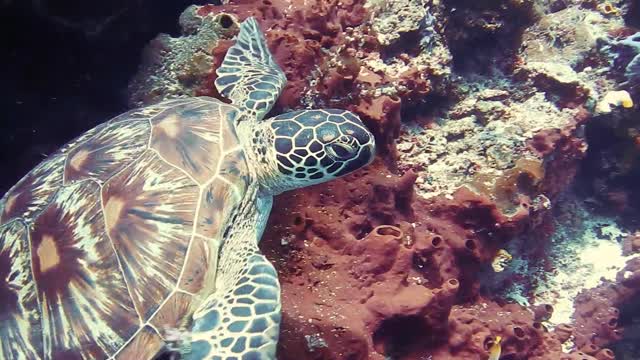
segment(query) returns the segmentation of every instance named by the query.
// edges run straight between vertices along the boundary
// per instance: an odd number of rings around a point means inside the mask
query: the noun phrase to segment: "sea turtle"
[[[374,138],[354,113],[335,109],[294,111],[263,120],[285,85],[286,77],[272,58],[256,21],[252,17],[242,23],[236,43],[230,48],[219,70],[215,84],[220,94],[231,100],[231,105],[207,96],[172,100],[127,112],[93,129],[55,152],[17,183],[0,201],[0,359],[147,359],[157,355],[166,345],[169,330],[185,326],[190,336],[183,357],[190,359],[273,359],[279,332],[280,314],[280,287],[274,267],[260,252],[257,245],[265,227],[274,194],[336,178],[368,164],[374,156]]]

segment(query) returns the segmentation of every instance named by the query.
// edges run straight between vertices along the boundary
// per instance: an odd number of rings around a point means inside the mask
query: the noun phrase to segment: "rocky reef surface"
[[[204,95],[219,97],[214,88],[215,73],[243,18],[255,16],[265,32],[271,50],[289,82],[272,113],[295,109],[334,107],[356,111],[376,136],[379,156],[373,165],[343,179],[278,196],[261,247],[279,271],[283,294],[283,322],[278,359],[488,359],[488,349],[501,337],[502,359],[637,359],[640,316],[640,226],[638,216],[640,193],[640,114],[634,100],[640,99],[640,7],[632,1],[570,0],[304,0],[229,0],[217,5],[190,6],[180,17],[182,36],[160,35],[146,47],[139,73],[129,85],[130,105],[143,105],[174,97]]]

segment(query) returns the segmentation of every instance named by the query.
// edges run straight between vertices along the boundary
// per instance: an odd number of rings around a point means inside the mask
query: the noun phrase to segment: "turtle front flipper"
[[[220,94],[230,99],[234,105],[238,106],[250,113],[250,118],[262,119],[267,112],[271,109],[286,83],[286,76],[271,56],[264,37],[255,19],[250,17],[241,24],[236,43],[229,49],[221,65],[217,70],[218,77],[215,81],[215,86]]]
[[[211,295],[194,315],[194,324],[191,331],[191,348],[189,353],[184,355],[186,359],[225,359],[233,357],[239,359],[259,359],[270,360],[275,359],[276,347],[279,335],[280,315],[280,291],[279,284],[275,270],[268,260],[262,254],[255,253],[249,257],[243,275],[232,286],[226,289],[222,288],[217,292]]]
[[[264,220],[268,215],[258,199],[248,194],[232,219],[227,234],[224,238],[216,273],[215,288],[212,293],[202,295],[206,298],[194,313],[191,331],[191,344],[189,352],[185,355],[185,359],[261,359],[270,360],[275,359],[281,317],[280,286],[275,268],[258,249],[258,241],[263,229]]]

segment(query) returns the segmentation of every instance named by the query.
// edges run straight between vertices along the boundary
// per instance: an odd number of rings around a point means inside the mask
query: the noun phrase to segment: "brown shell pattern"
[[[176,326],[188,315],[193,295],[200,290],[221,233],[221,227],[248,187],[249,175],[244,156],[233,127],[234,107],[209,98],[194,98],[169,101],[123,114],[73,140],[29,173],[0,200],[0,359],[59,359],[150,358],[163,346],[162,329]]]

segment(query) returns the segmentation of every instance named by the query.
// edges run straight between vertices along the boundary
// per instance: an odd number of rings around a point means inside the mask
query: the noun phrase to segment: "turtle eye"
[[[340,141],[335,142],[327,145],[327,153],[333,160],[338,161],[345,161],[350,159],[354,157],[356,153],[356,149],[350,144],[346,142]]]

